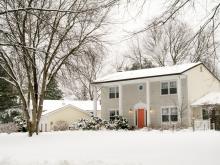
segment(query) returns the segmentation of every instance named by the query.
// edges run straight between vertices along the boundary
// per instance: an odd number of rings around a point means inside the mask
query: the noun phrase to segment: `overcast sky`
[[[121,60],[126,51],[128,43],[128,40],[125,40],[128,38],[129,32],[137,31],[143,28],[155,17],[159,16],[165,9],[166,11],[167,0],[147,0],[143,7],[142,2],[144,1],[140,1],[140,3],[129,4],[128,6],[124,5],[118,6],[120,7],[115,7],[111,14],[109,19],[113,24],[108,27],[109,33],[107,40],[111,43],[108,47],[108,55],[105,62],[105,68],[102,74],[103,75],[113,72],[111,64]],[[211,10],[217,1],[213,0],[196,0],[194,8],[188,7],[180,13],[179,19],[189,24],[192,29],[196,31],[202,24],[205,17],[206,19],[209,15]]]

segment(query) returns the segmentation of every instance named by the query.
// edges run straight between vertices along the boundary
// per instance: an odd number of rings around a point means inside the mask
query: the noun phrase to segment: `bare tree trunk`
[[[39,121],[37,119],[36,126],[36,135],[40,134],[39,133]]]
[[[35,127],[33,123],[34,122],[28,121],[27,124],[28,133],[29,137],[33,137],[32,136],[35,131]]]

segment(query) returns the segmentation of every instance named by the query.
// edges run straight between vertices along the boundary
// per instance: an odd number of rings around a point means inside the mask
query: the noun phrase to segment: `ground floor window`
[[[177,122],[178,120],[178,111],[177,107],[165,107],[161,109],[162,111],[161,116],[162,114],[162,122]]]
[[[169,108],[162,108],[162,122],[169,122]]]
[[[209,118],[208,110],[204,109],[202,109],[202,116],[203,120],[208,120]]]
[[[118,115],[119,117],[119,110],[110,110],[110,116],[109,114],[110,118],[110,122],[111,121],[115,120]]]
[[[172,122],[177,122],[178,120],[178,114],[177,107],[174,107],[170,108],[170,118]]]

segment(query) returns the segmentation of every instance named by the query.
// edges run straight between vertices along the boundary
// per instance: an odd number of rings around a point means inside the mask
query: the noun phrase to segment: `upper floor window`
[[[174,94],[178,93],[177,92],[177,85],[176,81],[171,81],[169,82],[162,82],[161,85],[161,95]]]
[[[176,94],[177,92],[177,86],[176,81],[171,81],[170,83],[170,87],[169,91],[170,89],[170,94]]]
[[[109,98],[119,98],[119,88],[117,87],[110,87],[109,90]]]
[[[168,82],[163,82],[161,85],[161,94],[164,95],[168,94]]]

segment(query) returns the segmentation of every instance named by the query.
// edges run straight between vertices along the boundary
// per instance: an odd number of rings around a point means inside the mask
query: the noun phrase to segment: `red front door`
[[[138,128],[143,128],[144,126],[145,121],[144,120],[144,109],[138,109],[138,114],[137,112],[138,118]]]

